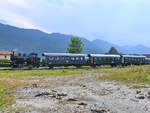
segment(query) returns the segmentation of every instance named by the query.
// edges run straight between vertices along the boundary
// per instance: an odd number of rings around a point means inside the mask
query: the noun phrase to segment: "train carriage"
[[[50,67],[51,68],[55,67],[56,66],[78,66],[76,67],[84,66],[88,65],[88,59],[87,54],[77,54],[61,53],[43,53],[43,55],[45,58],[44,63],[45,65]]]
[[[97,54],[91,54],[89,55],[90,59],[91,66],[94,66],[92,67],[99,65],[97,66],[103,65],[107,65],[116,66],[121,64],[120,57],[120,55],[111,55]]]
[[[150,65],[150,58],[146,58],[145,60],[145,64],[148,65]]]
[[[141,65],[146,64],[146,57],[144,56],[139,56],[127,55],[123,55],[122,58],[122,64],[125,65]]]

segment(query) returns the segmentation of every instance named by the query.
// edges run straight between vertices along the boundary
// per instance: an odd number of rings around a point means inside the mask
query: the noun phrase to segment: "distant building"
[[[0,60],[10,60],[11,54],[13,54],[13,52],[8,50],[0,50]]]

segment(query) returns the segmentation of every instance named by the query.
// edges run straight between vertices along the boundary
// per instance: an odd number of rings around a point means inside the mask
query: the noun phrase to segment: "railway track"
[[[36,70],[34,71],[38,70],[36,71],[41,70],[61,70],[65,69],[66,70],[89,70],[98,69],[96,70],[100,69],[104,69],[117,68],[115,67],[83,67],[77,68],[63,67],[56,67],[51,69],[47,67],[43,68],[35,68],[31,69],[25,68],[8,68],[10,69],[6,68],[2,68],[2,70],[0,67],[0,71],[31,71]],[[120,68],[123,66],[116,66]],[[130,66],[124,66],[124,68],[128,67]],[[147,66],[149,65],[145,65],[143,66]]]
[[[69,68],[65,67],[63,68],[55,68],[51,69],[47,68],[38,68],[28,69],[16,68],[12,68],[6,69],[8,68],[4,69],[6,68],[0,69],[0,71],[29,71],[33,70],[31,71],[36,70],[34,71],[38,70],[36,71],[41,70],[64,70],[62,69],[69,70],[82,70],[80,69],[85,70],[99,69],[104,69],[115,68],[113,67],[100,67],[90,68],[92,67],[87,68],[83,67],[82,69],[82,67],[78,68]]]

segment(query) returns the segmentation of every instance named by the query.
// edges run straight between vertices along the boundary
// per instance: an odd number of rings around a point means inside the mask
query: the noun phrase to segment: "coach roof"
[[[77,54],[65,53],[44,53],[41,55],[46,56],[68,56],[81,57],[86,57],[88,55],[86,54]]]
[[[120,55],[110,55],[106,54],[108,55],[102,54],[90,54],[90,56],[95,57],[120,57]]]
[[[123,57],[127,57],[136,58],[146,58],[146,56],[140,56],[128,55],[123,55]]]

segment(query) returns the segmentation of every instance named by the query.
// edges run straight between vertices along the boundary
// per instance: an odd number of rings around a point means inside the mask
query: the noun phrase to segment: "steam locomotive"
[[[11,56],[11,66],[14,68],[18,68],[16,67],[22,68],[23,67],[30,66],[31,68],[34,67],[39,67],[40,65],[40,57],[39,59],[38,54],[34,53],[31,53],[27,55],[28,54],[24,54],[18,53],[20,54],[16,55],[13,53]]]

